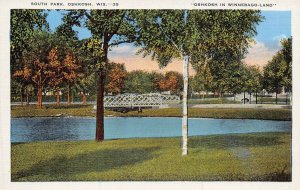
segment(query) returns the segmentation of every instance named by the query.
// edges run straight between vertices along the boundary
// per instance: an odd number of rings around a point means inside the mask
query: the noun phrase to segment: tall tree
[[[276,52],[278,53],[274,56],[273,56],[272,60],[268,62],[268,63],[264,68],[264,72],[263,70],[264,76],[264,88],[268,91],[266,92],[271,92],[276,94],[276,105],[278,101],[278,93],[280,93],[282,89],[282,88],[285,84],[286,77],[287,77],[285,72],[287,68],[287,65],[284,60],[283,55],[281,52]]]
[[[42,101],[43,91],[47,85],[49,81],[51,71],[49,66],[48,55],[52,47],[52,38],[51,34],[46,31],[34,31],[34,33],[30,39],[29,40],[30,47],[30,51],[27,52],[22,56],[24,60],[22,64],[24,65],[14,72],[15,73],[27,69],[30,74],[30,78],[37,90],[38,103],[37,106],[38,108],[42,108]]]
[[[158,10],[142,10],[138,12],[137,21],[138,25],[141,29],[139,39],[143,47],[141,51],[145,56],[150,55],[162,66],[165,66],[175,58],[179,58],[183,60],[183,79],[184,83],[183,104],[182,137],[182,154],[187,156],[187,100],[188,78],[188,66],[190,61],[194,65],[206,63],[209,60],[218,57],[229,57],[240,58],[247,50],[251,39],[256,33],[255,25],[261,20],[260,12],[256,11],[218,10]]]
[[[70,91],[71,85],[77,82],[80,75],[79,70],[80,66],[79,66],[77,61],[73,53],[69,52],[68,52],[65,57],[62,63],[62,71],[61,71],[63,76],[62,78],[66,84],[67,92],[67,105],[69,106],[71,103]]]
[[[61,86],[63,82],[64,77],[62,72],[63,70],[63,66],[60,60],[59,59],[59,53],[57,48],[52,48],[49,53],[47,59],[48,59],[49,69],[49,76],[50,76],[48,84],[56,97],[56,103],[58,107],[60,104],[60,94]]]
[[[283,58],[286,64],[285,78],[284,85],[285,89],[287,92],[291,92],[292,90],[292,39],[291,37],[287,39],[283,39],[281,42],[282,47],[281,52],[283,56]]]
[[[255,93],[256,97],[256,105],[257,103],[257,94],[261,89],[262,91],[262,76],[259,67],[252,65],[244,65],[244,70],[245,70],[244,74],[245,78],[245,91],[247,91],[250,95],[250,104],[251,102],[251,96],[253,92]]]
[[[96,141],[102,141],[104,138],[104,106],[103,102],[104,94],[104,90],[106,74],[106,69],[108,61],[108,52],[110,47],[118,45],[124,43],[131,42],[136,32],[132,24],[132,19],[130,16],[129,11],[125,10],[71,10],[65,15],[64,20],[64,25],[72,26],[73,25],[82,26],[86,26],[91,32],[93,37],[101,40],[101,47],[94,47],[102,49],[102,55],[97,57],[94,63],[96,65],[97,87],[97,100],[96,123]],[[84,19],[83,23],[80,22]]]

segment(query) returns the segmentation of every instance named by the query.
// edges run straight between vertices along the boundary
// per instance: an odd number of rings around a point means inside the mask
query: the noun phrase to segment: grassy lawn
[[[253,119],[282,120],[291,120],[292,116],[292,109],[264,109],[242,108],[233,108],[229,109],[221,108],[191,108],[187,111],[189,112],[189,117],[193,117],[195,118],[199,117],[204,118],[225,118],[232,119],[236,118]],[[53,105],[51,106],[45,107],[42,109],[38,109],[34,106],[25,107],[16,106],[12,106],[11,113],[12,117],[30,117],[55,116],[58,114],[76,116],[88,116],[95,117],[92,106],[88,106],[74,105],[70,107],[57,107]],[[106,110],[105,113],[106,116],[133,117],[181,117],[182,113],[180,108],[167,108],[163,109],[159,109],[155,110],[151,109],[144,109],[142,113],[138,113],[137,111],[132,111],[125,113],[110,111]]]
[[[181,157],[180,138],[163,138],[108,140],[98,143],[91,141],[55,142],[43,142],[21,143],[12,144],[11,157],[12,181],[91,181],[95,180],[100,181],[111,181],[136,180],[140,181],[173,180],[194,180],[198,181],[209,180],[225,180],[234,181],[238,180],[271,181],[291,181],[291,135],[287,133],[255,133],[251,134],[220,135],[197,137],[191,137],[189,140],[189,155],[185,157]]]
[[[228,100],[229,99],[223,98],[215,98],[213,99],[188,99],[188,104],[239,104],[242,102],[238,101]]]

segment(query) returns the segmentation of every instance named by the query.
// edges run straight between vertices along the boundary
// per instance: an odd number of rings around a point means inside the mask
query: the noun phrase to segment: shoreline
[[[247,119],[270,120],[275,120],[292,121],[292,109],[280,108],[259,109],[253,108],[188,108],[188,114],[189,118],[203,118],[226,119]],[[96,114],[93,110],[92,106],[72,107],[63,107],[59,108],[54,106],[41,109],[38,109],[32,106],[28,107],[17,107],[13,106],[11,109],[11,118],[29,117],[86,117],[95,118]],[[159,109],[143,109],[142,112],[132,111],[125,112],[125,113],[108,110],[105,110],[104,117],[182,117],[182,113],[181,108],[163,108]]]
[[[96,119],[96,116],[86,116],[70,115],[66,115],[64,116],[25,116],[11,117],[11,119],[15,119],[30,118],[83,118]],[[233,120],[231,119],[238,120],[258,120],[277,121],[292,121],[292,119],[288,120],[271,119],[265,118],[267,119],[248,118],[226,118],[208,117],[188,117],[188,119],[216,119]],[[183,117],[177,116],[104,116],[104,118],[181,118]]]

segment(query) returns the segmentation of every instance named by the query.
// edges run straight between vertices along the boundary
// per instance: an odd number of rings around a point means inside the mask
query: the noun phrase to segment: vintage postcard
[[[287,189],[292,190],[300,188],[299,153],[299,81],[300,17],[300,3],[295,1],[240,0],[208,1],[201,0],[181,1],[168,0],[164,1],[112,0],[95,1],[58,0],[52,1],[12,0],[1,2],[1,80],[0,112],[1,156],[0,189],[138,189],[258,189]]]

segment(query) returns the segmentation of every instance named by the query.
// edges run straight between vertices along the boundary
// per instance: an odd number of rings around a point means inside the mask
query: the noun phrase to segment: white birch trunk
[[[188,154],[188,145],[187,147],[188,141],[188,111],[187,102],[188,84],[188,75],[189,77],[188,68],[189,58],[188,56],[184,56],[183,69],[183,80],[184,84],[183,99],[183,110],[182,127],[182,154],[183,156]]]

